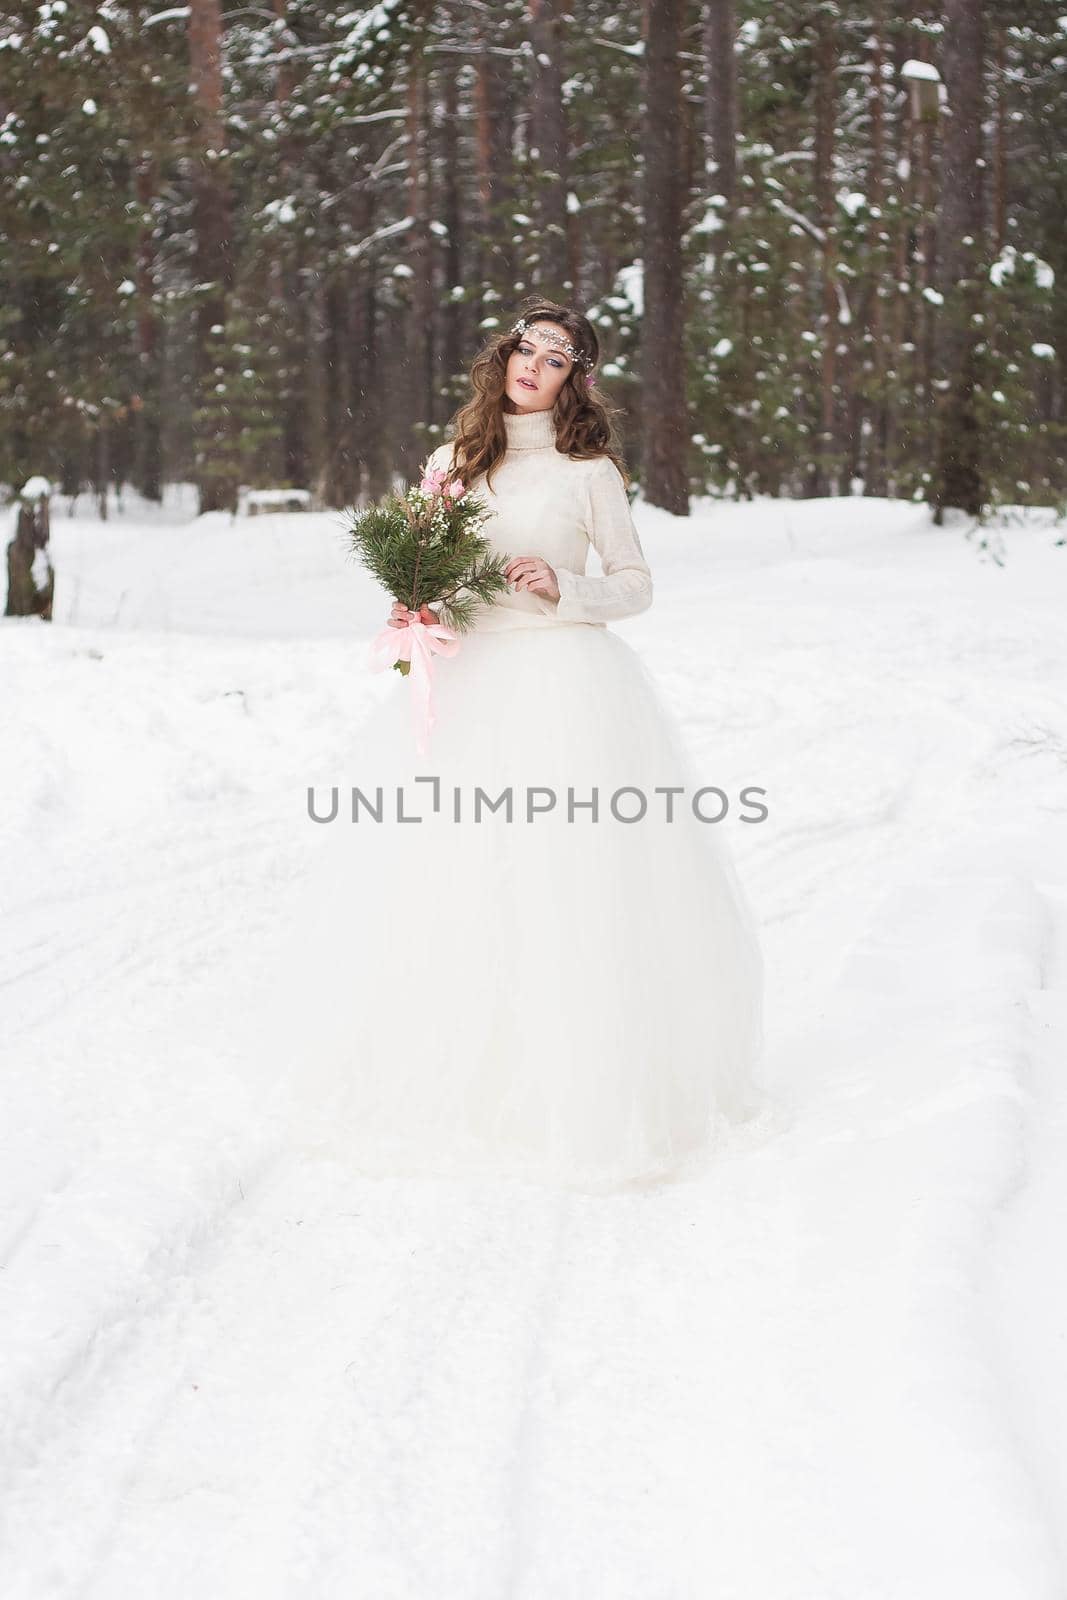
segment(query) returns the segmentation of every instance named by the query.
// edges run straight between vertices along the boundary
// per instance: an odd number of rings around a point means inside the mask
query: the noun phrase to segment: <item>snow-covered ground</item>
[[[301,869],[305,786],[336,781],[336,755],[387,682],[364,670],[365,645],[388,605],[344,554],[337,516],[194,517],[186,494],[159,511],[132,502],[105,523],[55,507],[56,622],[0,621],[0,1595],[5,1600],[942,1600],[1061,1600],[1067,1566],[1067,1294],[1057,1265],[1067,1219],[1067,649],[1064,534],[1047,514],[1003,519],[987,549],[959,523],[936,530],[921,507],[860,500],[698,506],[686,521],[639,506],[637,523],[658,584],[653,610],[617,627],[650,663],[712,782],[767,789],[768,821],[725,826],[762,926],[768,973],[766,1082],[784,1109],[771,1134],[726,1148],[712,1176],[659,1190],[599,1198],[515,1186],[367,1179],[287,1149],[272,1132],[237,1044],[260,941]]]

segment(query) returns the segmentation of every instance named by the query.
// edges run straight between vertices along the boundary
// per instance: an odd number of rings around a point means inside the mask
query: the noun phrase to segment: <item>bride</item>
[[[424,471],[444,470],[492,509],[482,532],[507,562],[508,592],[483,609],[453,657],[434,657],[432,734],[426,756],[416,756],[408,677],[390,671],[383,696],[342,753],[345,768],[308,798],[311,864],[289,926],[271,1039],[287,1066],[293,1115],[312,1145],[365,1172],[501,1176],[597,1191],[652,1182],[701,1167],[720,1132],[757,1114],[767,1101],[752,1077],[762,1042],[762,959],[754,922],[707,793],[723,774],[695,774],[679,730],[641,658],[608,624],[649,608],[654,585],[632,519],[607,410],[594,385],[599,348],[593,325],[575,310],[535,300],[509,331],[493,336],[471,366],[472,397],[458,411],[451,441],[431,453]],[[418,619],[398,602],[388,620],[396,628]],[[585,574],[589,545],[597,551],[603,575]]]

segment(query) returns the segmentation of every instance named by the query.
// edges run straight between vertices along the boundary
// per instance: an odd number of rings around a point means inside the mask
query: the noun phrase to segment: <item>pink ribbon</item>
[[[408,660],[411,664],[410,676],[416,727],[416,748],[420,756],[426,756],[429,736],[435,722],[432,704],[433,654],[451,657],[459,651],[461,640],[457,632],[443,624],[424,624],[417,611],[408,610],[409,625],[401,627],[386,626],[372,639],[368,660],[371,670],[379,671],[391,666],[398,660]]]

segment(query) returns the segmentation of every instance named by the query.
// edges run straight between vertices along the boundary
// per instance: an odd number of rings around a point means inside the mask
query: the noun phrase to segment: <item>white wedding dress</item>
[[[338,809],[334,821],[308,822],[311,864],[288,919],[264,1014],[270,1048],[287,1078],[287,1126],[293,1138],[367,1172],[509,1177],[597,1191],[678,1175],[708,1160],[718,1133],[755,1116],[767,1103],[752,1074],[761,1048],[762,961],[756,928],[719,825],[695,818],[691,797],[724,774],[697,774],[653,679],[635,650],[608,627],[563,621],[525,626],[546,604],[515,592],[469,635],[454,658],[435,657],[433,732],[425,759],[415,754],[410,680],[391,670],[385,696],[337,754],[335,772],[314,790],[317,815],[329,817],[335,784]],[[507,552],[561,560],[553,524],[533,497],[516,495],[505,474],[492,498]],[[382,808],[379,822],[364,805],[352,821],[352,788]],[[500,805],[474,817],[476,790]],[[667,786],[683,789],[666,821]],[[508,431],[524,438],[525,416]],[[587,804],[598,791],[598,821]]]

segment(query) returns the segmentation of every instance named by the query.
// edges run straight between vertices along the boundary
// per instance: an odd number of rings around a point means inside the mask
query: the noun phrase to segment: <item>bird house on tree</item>
[[[937,68],[931,63],[910,58],[901,69],[901,76],[909,86],[909,106],[912,119],[916,121],[934,121],[938,119],[944,86]]]

